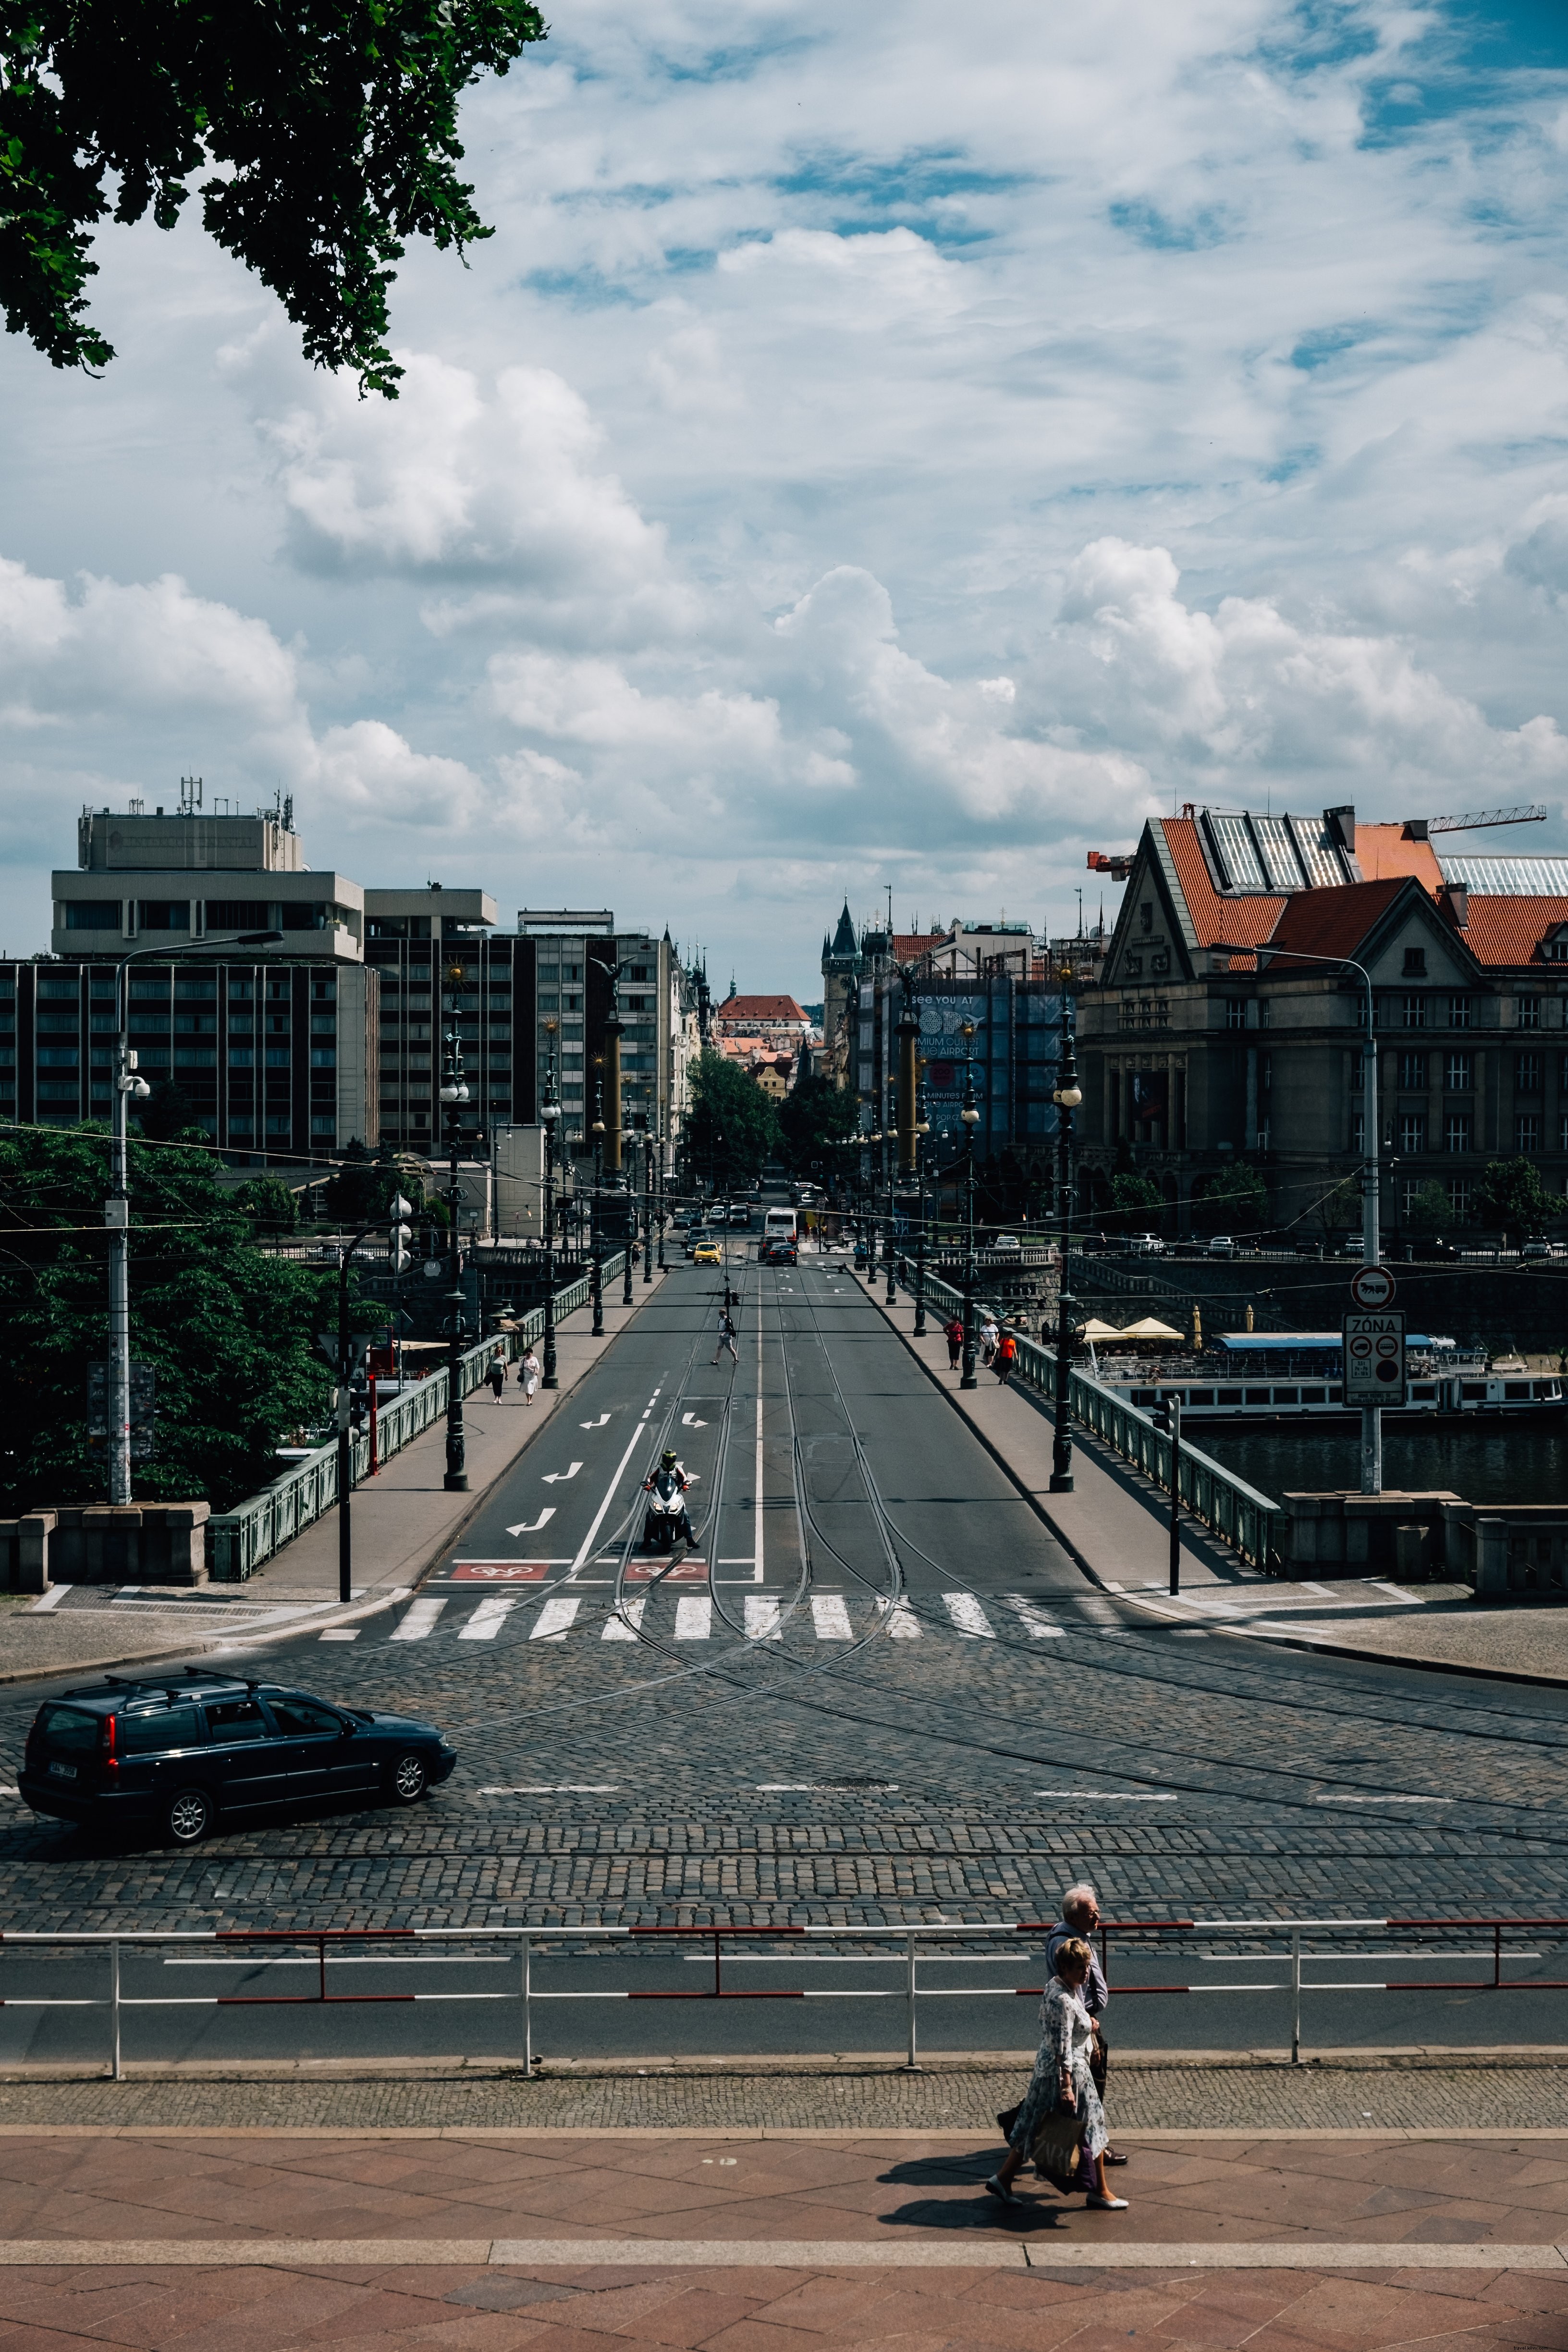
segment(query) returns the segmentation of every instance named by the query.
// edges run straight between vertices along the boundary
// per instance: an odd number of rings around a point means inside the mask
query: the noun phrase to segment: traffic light
[[[1167,1435],[1171,1434],[1173,1425],[1170,1396],[1163,1392],[1157,1398],[1152,1409],[1151,1417],[1153,1426],[1157,1432]]]
[[[390,1269],[394,1275],[400,1275],[406,1270],[409,1260],[408,1245],[411,1238],[411,1228],[405,1221],[412,1215],[412,1204],[399,1192],[395,1195],[389,1206],[389,1253]]]

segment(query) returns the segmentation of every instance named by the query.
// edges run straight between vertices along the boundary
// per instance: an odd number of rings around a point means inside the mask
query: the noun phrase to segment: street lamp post
[[[926,1336],[926,1274],[927,1223],[925,1192],[926,1171],[923,1144],[931,1130],[922,1099],[918,1102],[914,1133],[918,1198],[918,1223],[917,1226],[914,1338],[919,1339]]]
[[[629,1308],[634,1303],[633,1258],[637,1235],[637,1187],[636,1183],[637,1139],[637,1129],[627,1127],[623,1137],[625,1149],[622,1179],[623,1196],[626,1203],[622,1306]]]
[[[657,1213],[658,1269],[662,1275],[667,1269],[665,1253],[665,1233],[666,1216],[665,1199],[666,1181],[664,1121],[661,1110],[658,1118]]]
[[[554,1247],[554,1213],[555,1135],[562,1110],[557,1098],[555,1071],[554,1021],[544,1024],[550,1040],[545,1099],[540,1109],[543,1130],[544,1169],[545,1293],[543,1307],[543,1350],[542,1386],[548,1391],[559,1388],[554,1316],[555,1277]]]
[[[446,1107],[449,1165],[448,1201],[451,1288],[448,1294],[447,1344],[448,1389],[444,1487],[448,1491],[467,1491],[466,1446],[461,1384],[461,1356],[465,1328],[465,1299],[462,1283],[459,1165],[462,1108],[469,1099],[458,1027],[456,996],[462,977],[460,965],[452,965],[447,974],[452,1002],[449,1010],[450,1026],[446,1034],[441,1102]]]
[[[1363,1263],[1371,1267],[1380,1264],[1380,1149],[1375,1005],[1372,977],[1367,968],[1352,958],[1312,955],[1295,949],[1243,946],[1218,942],[1211,951],[1228,956],[1255,956],[1258,961],[1282,953],[1299,961],[1352,970],[1359,974],[1364,993],[1364,1025],[1363,1053]],[[1362,1407],[1361,1493],[1373,1496],[1383,1492],[1382,1408],[1377,1406]]]
[[[595,1078],[595,1116],[592,1130],[594,1138],[594,1184],[590,1210],[590,1276],[593,1318],[591,1336],[596,1338],[604,1335],[600,1202],[605,1127],[603,1113],[603,1079]]]
[[[108,1240],[110,1299],[107,1412],[110,1502],[127,1506],[132,1501],[129,1282],[128,1107],[130,1099],[145,1099],[152,1090],[138,1072],[136,1055],[129,1045],[127,971],[130,962],[148,956],[164,960],[193,953],[210,953],[228,948],[270,945],[282,940],[281,930],[264,930],[166,946],[133,950],[115,961],[116,1055],[110,1136],[109,1192],[103,1211]]]
[[[963,1286],[963,1330],[961,1389],[973,1390],[978,1387],[975,1370],[976,1346],[974,1294],[977,1277],[974,1213],[976,1186],[974,1154],[974,1130],[980,1116],[974,1094],[973,1045],[975,1025],[967,1020],[961,1025],[965,1043],[965,1088],[961,1116],[965,1136],[965,1171],[964,1183],[966,1235]]]
[[[1070,1352],[1077,1305],[1068,1290],[1068,1267],[1071,1230],[1071,1209],[1073,1115],[1082,1099],[1077,1071],[1070,971],[1064,968],[1060,975],[1062,1001],[1060,1060],[1053,1098],[1058,1109],[1058,1201],[1060,1263],[1055,1380],[1053,1458],[1050,1492],[1074,1491],[1069,1409]]]

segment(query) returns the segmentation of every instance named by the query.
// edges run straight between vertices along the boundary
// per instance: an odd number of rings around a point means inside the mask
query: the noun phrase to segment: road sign
[[[1405,1319],[1402,1313],[1357,1312],[1345,1316],[1343,1328],[1344,1401],[1347,1405],[1404,1404],[1405,1393]]]
[[[1356,1306],[1365,1311],[1384,1310],[1393,1306],[1396,1286],[1391,1272],[1384,1265],[1363,1265],[1352,1276],[1350,1287]]]

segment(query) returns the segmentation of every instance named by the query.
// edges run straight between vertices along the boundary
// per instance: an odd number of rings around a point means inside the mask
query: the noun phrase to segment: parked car
[[[1234,1257],[1237,1254],[1237,1244],[1234,1237],[1229,1235],[1215,1235],[1209,1238],[1207,1246],[1208,1255],[1215,1257]]]
[[[334,1797],[411,1805],[450,1777],[458,1754],[436,1727],[420,1719],[334,1705],[301,1690],[186,1670],[158,1679],[85,1687],[43,1704],[28,1733],[18,1790],[34,1812],[92,1827],[151,1822],[176,1847],[198,1843],[220,1819]]]
[[[1010,1234],[1004,1234],[996,1236],[988,1246],[993,1254],[1021,1255],[1021,1242],[1017,1236]]]
[[[1524,1243],[1520,1254],[1521,1261],[1539,1262],[1559,1259],[1568,1255],[1568,1244],[1539,1238],[1535,1238]]]
[[[1152,1232],[1140,1232],[1129,1235],[1127,1246],[1131,1254],[1137,1255],[1165,1255],[1166,1245],[1162,1237]]]

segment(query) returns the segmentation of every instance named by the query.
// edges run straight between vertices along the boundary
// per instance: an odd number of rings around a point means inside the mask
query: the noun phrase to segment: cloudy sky
[[[1545,1],[1105,0],[558,0],[549,41],[468,102],[468,167],[497,236],[461,265],[414,247],[395,294],[393,341],[408,373],[395,405],[310,371],[273,299],[190,226],[105,233],[94,306],[121,356],[101,383],[57,374],[18,338],[0,338],[0,949],[26,953],[47,943],[48,867],[71,860],[80,803],[174,802],[182,772],[247,806],[291,791],[309,859],[370,883],[481,883],[500,903],[596,903],[705,947],[718,980],[812,995],[824,924],[893,899],[899,924],[962,913],[1075,924],[1087,850],[1129,846],[1144,817],[1188,799],[1309,809],[1343,799],[1379,817],[1542,800],[1552,817],[1510,845],[1567,848],[1568,14]]]

